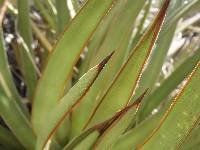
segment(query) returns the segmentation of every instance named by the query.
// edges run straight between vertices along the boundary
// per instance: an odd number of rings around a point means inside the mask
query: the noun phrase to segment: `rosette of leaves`
[[[152,2],[152,0],[90,0],[79,2],[75,0],[69,1],[73,7],[73,11],[69,9],[67,0],[52,0],[42,1],[36,0],[30,1],[26,0],[8,1],[10,0],[0,1],[1,6],[0,17],[1,29],[0,52],[0,115],[2,119],[0,127],[0,149],[9,150],[41,150],[45,149],[58,150],[70,150],[75,149],[88,150],[92,149],[105,150],[139,149],[150,150],[171,149],[198,150],[200,146],[200,132],[199,128],[200,116],[200,52],[198,42],[190,42],[189,46],[180,48],[186,50],[177,54],[181,58],[175,58],[174,69],[167,78],[162,75],[161,71],[169,52],[170,46],[177,32],[185,33],[186,31],[194,33],[192,37],[199,35],[198,20],[186,21],[181,24],[180,20],[198,12],[200,1],[195,0],[185,3],[180,0],[165,0]],[[6,24],[9,20],[8,15],[12,16],[15,30],[11,33],[7,33]],[[151,11],[155,2],[159,4],[159,11],[155,13]],[[25,85],[23,95],[20,89],[21,83]],[[13,39],[9,43],[8,36],[12,35]],[[21,79],[16,80],[16,72]],[[10,57],[9,53],[13,53],[14,57]],[[14,63],[10,63],[10,59],[14,59]],[[151,19],[151,24],[145,24]],[[76,13],[73,18],[72,13]]]

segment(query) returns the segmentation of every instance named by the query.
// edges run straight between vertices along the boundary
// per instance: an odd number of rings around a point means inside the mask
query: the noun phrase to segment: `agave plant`
[[[41,150],[46,149],[57,150],[87,150],[91,149],[104,150],[129,150],[133,149],[152,150],[171,149],[198,150],[200,146],[200,53],[200,32],[198,28],[200,0],[191,0],[186,2],[181,0],[154,0],[89,0],[80,2],[76,0],[48,0],[44,1],[36,0],[31,1],[25,0],[10,1],[6,0],[0,0],[1,9],[0,14],[1,31],[0,48],[0,115],[2,119],[0,126],[0,149],[7,150]],[[191,35],[189,44],[182,44],[177,49],[172,46],[180,34],[187,37]],[[14,32],[8,33],[7,29],[10,21],[16,24]],[[162,73],[164,67],[173,68],[172,72]],[[173,67],[167,65],[168,60],[173,60]]]

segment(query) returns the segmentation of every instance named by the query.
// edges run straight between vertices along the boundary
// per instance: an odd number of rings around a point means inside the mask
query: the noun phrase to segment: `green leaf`
[[[16,60],[19,66],[20,70],[21,71],[28,89],[27,95],[30,101],[32,101],[34,92],[36,87],[37,77],[37,73],[39,77],[40,76],[40,72],[36,64],[34,59],[31,54],[30,51],[27,46],[23,39],[20,37],[17,38],[19,39],[17,43],[15,43],[15,47],[13,48],[16,56]]]
[[[134,0],[136,1],[131,0],[127,0],[126,2],[125,0],[125,4],[117,17],[116,15],[112,23],[109,28],[107,35],[105,38],[104,42],[101,44],[96,55],[95,56],[92,60],[90,64],[90,66],[94,66],[96,64],[111,52],[119,47],[120,42],[119,42],[124,35],[125,33],[126,35],[128,31],[129,33],[131,28],[132,29],[136,19],[142,8],[145,3],[145,0]],[[137,5],[134,4],[138,3],[137,4]]]
[[[25,44],[26,46],[27,44],[27,48],[26,50],[23,46],[19,48],[19,59],[21,70],[25,80],[27,86],[28,92],[28,96],[31,101],[33,96],[33,95],[36,85],[37,78],[36,74],[35,69],[31,60],[30,59],[30,57],[32,57],[31,59],[34,60],[34,53],[31,46],[32,42],[32,36],[30,23],[29,10],[29,1],[27,0],[18,0],[18,27],[19,33]],[[26,54],[29,53],[29,56]]]
[[[94,110],[86,124],[85,127],[90,127],[101,122],[106,119],[107,119],[114,114],[114,113],[122,108],[129,103],[129,101],[133,94],[136,88],[144,68],[144,66],[148,59],[151,53],[153,47],[158,36],[158,34],[161,28],[169,2],[170,1],[166,0],[161,10],[150,27],[145,33],[133,51],[128,59],[124,64],[119,72],[116,76],[111,85],[104,95],[102,97],[100,101]]]
[[[110,85],[110,81],[112,81],[117,72],[120,68],[122,65],[124,61],[125,52],[128,46],[129,41],[132,33],[132,28],[130,27],[122,36],[121,34],[121,38],[118,42],[118,46],[113,55],[113,56],[106,66],[105,68],[100,75],[90,91],[88,93],[86,97],[85,98],[84,102],[80,105],[79,109],[75,110],[72,114],[72,128],[71,137],[73,137],[81,132],[82,129],[84,124],[88,118],[92,110],[91,108],[96,107],[94,106],[101,94],[108,89],[109,85]],[[117,7],[117,4],[114,9],[119,9],[122,11],[125,9],[123,8],[128,6],[123,3],[119,3]],[[116,12],[115,16],[114,14],[114,19],[118,16],[120,12]],[[82,117],[80,119],[80,115],[81,113]],[[117,8],[120,7],[120,4],[122,8]],[[112,24],[113,26],[113,21]]]
[[[117,114],[116,115],[117,118],[114,118],[112,122],[109,126],[103,133],[94,145],[95,146],[93,146],[95,150],[110,149],[110,148],[117,140],[122,133],[126,130],[133,120],[138,109],[139,104],[145,95],[147,91],[143,94],[143,95],[136,100],[135,103],[132,104],[128,106],[121,111]]]
[[[67,5],[67,1],[65,0],[58,0],[56,1],[57,15],[57,29],[58,33],[59,33],[63,32],[64,28],[70,20],[71,18],[70,19],[70,15]]]
[[[35,35],[41,43],[41,45],[45,48],[45,52],[43,53],[47,52],[46,53],[51,51],[52,49],[52,45],[51,44],[42,32],[32,20],[31,25],[32,29],[35,34]]]
[[[74,64],[76,63],[79,57],[82,50],[88,41],[98,25],[103,17],[105,16],[108,10],[113,4],[116,0],[109,0],[97,1],[89,0],[82,8],[80,11],[72,21],[61,38],[60,39],[55,46],[53,52],[51,53],[47,63],[37,87],[35,95],[34,104],[33,102],[32,121],[36,133],[39,133],[44,119],[49,111],[57,104],[58,100],[62,97],[64,90],[66,81],[70,78]]]
[[[92,38],[87,47],[88,51],[86,54],[85,58],[84,58],[83,62],[81,62],[79,69],[79,77],[80,77],[86,72],[87,72],[90,67],[90,64],[93,57],[95,57],[95,55],[99,49],[99,48],[104,41],[107,35],[108,35],[108,31],[110,26],[113,21],[113,20],[121,11],[122,7],[123,7],[125,2],[123,1],[119,1],[110,11],[107,16],[105,16],[103,20],[101,22],[94,34]]]
[[[186,150],[199,150],[200,142],[200,126],[199,126],[194,129],[186,140],[181,147],[181,149]]]
[[[3,119],[6,123],[10,129],[23,146],[27,149],[34,150],[36,139],[35,135],[34,134],[30,125],[30,123],[24,115],[21,110],[16,104],[15,101],[5,95],[4,91],[0,86],[0,114]]]
[[[29,1],[25,0],[17,0],[18,10],[18,27],[19,33],[24,40],[26,44],[30,50],[30,51],[33,56],[33,51],[31,46],[32,42],[32,35],[30,23],[29,10]]]
[[[56,29],[56,26],[54,21],[50,14],[49,14],[47,10],[44,6],[42,2],[43,1],[38,0],[34,0],[35,5],[39,10],[41,14],[44,19],[52,29]]]
[[[136,148],[138,144],[142,143],[153,131],[159,123],[166,110],[168,109],[171,103],[171,101],[168,101],[160,111],[146,119],[142,122],[133,128],[129,130],[121,136],[113,146],[111,149],[112,150],[123,150],[121,149],[131,150]]]
[[[19,95],[17,90],[13,81],[14,81],[11,74],[7,58],[7,56],[3,41],[2,35],[2,31],[0,28],[0,75],[2,79],[3,77],[2,81],[3,79],[8,88],[11,94],[13,99],[15,100],[17,104],[20,108],[24,115],[28,118],[29,118],[29,113],[25,106],[21,100],[20,96]]]
[[[120,137],[117,141],[113,146],[111,149],[112,150],[120,150],[124,149],[129,150],[135,149],[137,145],[144,141],[146,138],[146,137],[150,135],[156,126],[159,122],[163,114],[164,113],[158,113],[153,116],[145,120],[136,127],[132,129]]]
[[[114,20],[110,26],[108,31],[109,31],[110,34],[106,34],[109,35],[110,39],[114,41],[111,42],[116,42],[116,39],[112,39],[116,37],[119,41],[118,40],[116,44],[111,44],[115,46],[118,45],[118,46],[113,56],[97,79],[97,80],[90,91],[89,91],[80,107],[72,113],[72,137],[77,134],[81,132],[81,130],[83,130],[84,125],[88,119],[88,118],[93,110],[92,108],[96,107],[101,97],[108,88],[110,86],[111,82],[116,74],[118,72],[124,61],[124,58],[127,46],[129,42],[130,37],[132,33],[132,29],[134,21],[136,17],[139,12],[138,7],[141,7],[142,3],[138,6],[132,5],[133,1],[129,1],[125,2],[121,7],[122,7],[119,13],[118,11],[116,15],[114,18]],[[121,32],[124,30],[119,27],[121,27],[120,25],[116,28],[115,25],[121,23],[124,18],[126,18],[125,21],[126,23],[128,20],[130,26],[127,27],[129,28],[125,30],[123,34]],[[114,36],[114,37],[110,37],[112,34],[111,31],[114,32],[111,27],[115,28],[118,33],[118,31],[122,34],[118,34],[120,35],[120,40],[118,37]],[[124,13],[129,15],[127,17],[124,17]],[[132,19],[131,24],[129,21],[129,17]],[[126,12],[122,12],[127,9],[127,10],[130,10]],[[82,117],[78,117],[81,113]]]
[[[94,82],[105,65],[112,55],[112,54],[107,57],[98,65],[88,71],[69,91],[60,101],[56,106],[48,115],[43,124],[42,130],[40,132],[37,143],[36,148],[38,150],[42,150],[55,132],[64,119],[76,108],[78,107],[86,93],[87,93],[91,86]],[[46,121],[49,121],[48,126],[46,125]]]
[[[181,5],[182,1],[180,0],[176,0],[178,1],[173,1],[173,5],[170,6],[170,11],[168,11],[166,20],[163,25],[163,31],[162,29],[158,40],[157,45],[154,50],[150,59],[148,65],[147,65],[142,77],[141,78],[140,85],[138,89],[136,91],[136,95],[139,96],[144,90],[148,88],[153,89],[156,81],[157,81],[158,77],[165,59],[172,40],[176,27],[177,21],[186,13],[193,8],[196,4],[200,2],[199,0],[195,0],[190,3],[187,5]],[[146,100],[145,100],[141,103],[146,103]],[[137,113],[140,114],[140,113],[141,112]]]
[[[72,140],[71,141],[71,142],[64,147],[63,150],[86,150],[90,149],[97,139],[99,137],[100,133],[98,130],[98,126],[96,129],[96,127],[92,127],[94,128],[89,129],[86,131],[82,133],[78,136],[76,137]]]
[[[12,149],[19,150],[24,150],[24,147],[20,144],[9,130],[4,127],[0,125],[0,144],[9,149],[10,150],[14,150]]]
[[[173,149],[178,149],[182,145],[184,141],[188,136],[200,120],[200,109],[199,111],[200,103],[199,99],[200,95],[200,92],[199,94],[200,88],[199,84],[200,80],[200,60],[190,75],[187,80],[186,84],[182,87],[180,91],[176,96],[170,107],[162,118],[160,123],[159,124],[153,132],[142,144],[137,147],[139,149],[145,150],[146,149],[153,149],[155,150],[160,149],[164,150]]]
[[[98,137],[99,136],[99,132],[95,131],[94,132],[87,136],[80,144],[76,146],[73,150],[86,150],[91,149],[92,145],[94,144]],[[66,150],[68,149],[63,149]]]
[[[152,5],[152,0],[148,0],[145,5],[143,9],[144,10],[144,14],[141,20],[140,21],[138,26],[137,27],[137,32],[134,36],[134,37],[131,41],[129,47],[127,54],[128,52],[128,54],[126,58],[127,58],[129,54],[132,49],[137,43],[142,36],[142,34],[144,31],[143,32],[144,28],[145,22],[147,18],[149,13],[150,13],[151,3]]]
[[[155,108],[177,87],[191,72],[195,66],[196,64],[200,59],[200,49],[198,49],[194,54],[183,62],[168,78],[164,80],[160,87],[159,87],[151,94],[146,99],[147,102],[142,105],[140,109],[140,113],[141,112],[139,117],[140,121],[144,120],[153,110]]]
[[[145,94],[145,92],[135,103],[127,107],[126,107],[112,116],[112,117],[105,121],[101,123],[96,125],[89,129],[83,132],[78,136],[71,140],[71,142],[67,145],[65,146],[64,150],[69,150],[74,149],[78,150],[79,149],[91,149],[97,140],[100,135],[103,136],[99,138],[101,143],[102,137],[104,138],[104,132],[106,135],[108,131],[109,133],[109,137],[107,138],[114,137],[109,141],[111,142],[116,139],[114,138],[120,134],[121,134],[122,130],[126,130],[125,129],[132,120],[132,119],[129,118],[129,122],[128,120],[125,124],[121,124],[126,116],[127,119],[126,113],[133,109],[134,113],[129,113],[132,115],[134,115],[136,110],[137,110],[138,105],[143,98]],[[116,133],[113,133],[113,129],[114,129],[115,132],[117,130],[113,128],[116,128],[118,128]],[[135,107],[137,108],[134,108]]]

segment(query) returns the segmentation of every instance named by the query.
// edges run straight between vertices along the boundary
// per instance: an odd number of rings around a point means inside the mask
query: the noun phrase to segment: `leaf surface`
[[[41,150],[46,146],[47,142],[51,139],[53,135],[56,131],[65,118],[80,104],[83,98],[90,88],[91,86],[94,82],[105,65],[112,55],[112,54],[107,57],[98,65],[91,69],[83,76],[81,78],[69,91],[60,101],[52,111],[50,112],[45,120],[49,122],[47,127],[46,122],[44,122],[42,130],[39,135],[37,142],[36,148],[37,150]]]
[[[195,126],[196,126],[200,119],[200,109],[199,111],[200,103],[199,99],[200,95],[199,94],[200,88],[199,84],[200,80],[200,62],[198,62],[195,68],[190,75],[187,80],[186,84],[181,88],[179,93],[176,96],[170,107],[162,118],[160,122],[156,128],[152,133],[145,141],[145,142],[140,145],[138,145],[137,149],[143,149],[141,150],[150,149],[156,149],[154,150],[161,149],[165,150],[171,149],[175,149],[180,148],[180,147],[183,143],[183,142],[191,132]]]
[[[94,0],[89,0],[82,8],[76,16],[71,22],[57,43],[54,47],[54,49],[51,53],[45,68],[43,71],[42,76],[37,86],[37,87],[33,104],[32,119],[33,126],[36,133],[39,133],[43,121],[50,110],[57,104],[59,99],[63,96],[63,93],[65,88],[65,84],[71,76],[73,68],[79,57],[81,52],[95,30],[101,20],[106,14],[108,10],[116,0],[100,0],[102,1]]]
[[[85,127],[90,127],[101,122],[106,119],[110,117],[116,112],[128,104],[130,99],[132,96],[138,84],[139,80],[144,68],[145,63],[146,63],[151,53],[153,47],[155,43],[162,25],[169,2],[170,1],[166,0],[161,10],[150,27],[146,32],[137,45],[126,62],[124,64],[116,76],[114,80],[109,88],[103,96],[100,101],[96,108],[94,110],[86,124]]]

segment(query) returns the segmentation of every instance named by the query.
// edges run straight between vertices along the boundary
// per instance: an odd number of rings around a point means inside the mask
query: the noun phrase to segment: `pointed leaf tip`
[[[141,102],[144,98],[148,91],[148,89],[146,89],[143,94],[139,97],[137,99],[133,104],[137,106],[135,107],[138,108],[139,107]]]
[[[135,106],[137,109],[139,107],[141,102],[144,98],[148,91],[148,89],[146,89],[141,96],[137,98],[135,102],[125,108],[129,109],[131,107]]]
[[[110,59],[111,58],[115,51],[114,51],[110,54],[98,64],[98,68],[99,72],[101,71]]]

